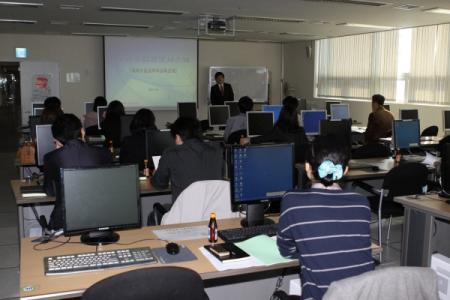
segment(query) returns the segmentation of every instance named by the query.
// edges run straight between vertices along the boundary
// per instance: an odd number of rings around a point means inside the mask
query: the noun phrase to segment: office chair
[[[245,129],[241,130],[239,130],[231,133],[228,138],[226,142],[228,144],[238,144],[240,143],[240,139],[243,135],[243,137],[247,137],[247,130]]]
[[[389,171],[384,178],[381,189],[378,196],[369,197],[369,200],[372,212],[377,215],[378,229],[378,240],[381,247],[382,240],[382,219],[389,218],[389,223],[386,241],[389,242],[391,222],[392,223],[392,216],[403,216],[403,206],[400,204],[393,201],[394,197],[410,195],[422,194],[424,188],[427,184],[428,170],[426,166],[420,163],[411,162],[407,163],[402,163]],[[382,259],[382,255],[380,253],[380,263]]]
[[[157,267],[153,268],[147,268],[134,270],[126,272],[107,278],[96,283],[87,289],[82,296],[82,300],[112,300],[116,299],[125,300],[158,300],[162,299],[169,300],[205,300],[209,299],[204,290],[203,282],[199,274],[192,270],[178,267]]]
[[[352,155],[352,159],[356,159],[377,158],[387,158],[393,155],[390,149],[387,145],[378,143],[374,143],[376,144],[372,144],[364,145],[360,147],[353,151]]]
[[[415,267],[390,267],[368,272],[362,274],[333,282],[328,289],[322,300],[356,300],[363,299],[367,300],[390,299],[409,299],[432,300],[439,300],[438,293],[437,275],[431,268]]]
[[[433,126],[435,125],[431,126],[430,126],[424,129],[421,134],[421,138],[423,136],[437,136],[438,134],[439,129],[438,126]]]

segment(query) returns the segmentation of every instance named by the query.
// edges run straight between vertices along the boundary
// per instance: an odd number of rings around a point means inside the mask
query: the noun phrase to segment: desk
[[[285,263],[268,266],[254,267],[236,270],[217,271],[201,253],[198,249],[207,243],[206,239],[180,241],[179,244],[187,246],[196,256],[198,260],[188,262],[169,264],[151,264],[99,271],[67,275],[51,276],[45,276],[43,261],[44,256],[60,255],[95,251],[95,247],[79,244],[67,244],[55,249],[40,251],[33,250],[33,244],[29,238],[21,239],[20,286],[20,299],[59,299],[80,296],[84,290],[96,282],[110,276],[133,269],[149,267],[170,266],[177,266],[189,268],[199,273],[204,281],[216,281],[220,285],[224,284],[227,278],[245,275],[256,275],[260,273],[287,268],[298,268],[298,260]],[[208,226],[206,221],[193,223],[150,227],[145,227],[133,230],[119,231],[121,243],[128,243],[145,238],[155,238],[152,229],[182,227],[200,225]],[[135,247],[143,247],[148,246],[152,248],[164,247],[165,243],[161,241],[156,240],[152,241],[144,241],[127,246],[113,245],[103,246],[101,250],[105,250]],[[240,219],[218,220],[218,225],[221,229],[240,227]],[[376,254],[380,249],[373,245],[373,253]],[[75,236],[71,241],[79,241],[79,237]],[[50,243],[40,247],[49,247],[54,246]],[[60,236],[61,241],[67,239]],[[272,291],[274,286],[269,287]]]
[[[27,182],[24,180],[11,180],[10,184],[18,207],[19,229],[19,236],[22,237],[26,236],[27,222],[24,220],[34,218],[38,214],[36,210],[36,204],[43,210],[42,214],[46,215],[48,221],[49,215],[53,209],[53,206],[55,201],[55,197],[48,196],[42,197],[30,197],[24,198],[19,190],[23,186],[31,186],[36,185],[36,182]],[[171,194],[171,189],[157,190],[151,184],[150,179],[145,180],[140,180],[140,194],[142,198],[146,196],[152,197]],[[143,209],[142,212],[143,213],[142,220],[146,222],[147,215],[149,209]],[[26,216],[25,209],[27,207],[31,208],[32,212],[32,216]],[[35,220],[32,220],[30,224],[37,224]]]
[[[405,209],[405,217],[403,229],[403,233],[401,257],[401,265],[410,266],[417,266],[430,267],[432,253],[438,252],[446,256],[450,256],[450,242],[449,238],[450,230],[450,205],[445,202],[446,199],[442,198],[436,195],[403,196],[395,198],[394,201],[403,205]]]

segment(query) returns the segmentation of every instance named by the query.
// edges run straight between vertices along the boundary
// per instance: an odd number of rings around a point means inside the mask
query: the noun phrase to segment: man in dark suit
[[[55,207],[50,217],[49,228],[55,230],[61,229],[63,225],[61,202],[61,191],[60,168],[72,168],[95,167],[112,164],[112,155],[105,148],[95,148],[88,145],[84,142],[84,131],[82,128],[81,122],[74,114],[63,114],[55,120],[52,126],[52,133],[55,140],[56,149],[48,153],[44,157],[44,188],[46,193],[51,196],[56,196]]]
[[[216,83],[215,85],[211,87],[210,95],[210,99],[211,105],[224,105],[224,101],[234,101],[234,95],[232,87],[230,84],[224,82],[225,78],[223,73],[218,71],[215,75],[215,79]]]

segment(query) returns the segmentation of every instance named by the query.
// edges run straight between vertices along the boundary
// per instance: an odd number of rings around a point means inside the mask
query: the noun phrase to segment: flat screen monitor
[[[393,131],[394,149],[408,149],[412,147],[418,147],[420,143],[420,121],[416,119],[414,120],[394,120],[393,127]]]
[[[146,147],[147,159],[153,156],[161,156],[164,151],[168,148],[175,146],[174,140],[169,130],[160,130],[162,131],[149,130],[146,134]]]
[[[44,103],[39,102],[36,102],[32,103],[32,115],[36,116],[41,114],[44,108]]]
[[[106,112],[108,107],[106,106],[98,106],[97,109],[97,116],[98,128],[101,129],[101,123],[104,119],[106,115]]]
[[[99,168],[69,169],[62,169],[61,173],[62,191],[62,206],[64,225],[64,235],[69,236],[82,233],[81,241],[88,244],[108,243],[115,242],[120,238],[113,230],[131,228],[137,228],[141,226],[141,218],[138,165],[122,165]]]
[[[227,121],[230,116],[230,107],[227,105],[210,105],[209,108],[209,123],[210,127],[215,127],[226,126]]]
[[[230,173],[231,200],[234,207],[243,204],[247,204],[251,208],[249,214],[247,209],[247,220],[252,226],[254,222],[262,223],[264,219],[263,214],[255,215],[250,215],[255,211],[252,209],[266,202],[277,201],[281,199],[285,192],[293,188],[294,156],[294,148],[293,144],[266,144],[264,145],[248,145],[244,146],[232,145],[231,150],[228,169]]]
[[[36,145],[37,161],[37,165],[39,166],[43,166],[44,164],[44,155],[56,149],[55,146],[54,139],[52,133],[51,126],[53,125],[48,124],[46,125],[36,125]]]
[[[267,112],[273,112],[274,114],[274,120],[275,124],[277,122],[281,111],[283,106],[281,105],[262,105],[262,111]]]
[[[416,109],[400,109],[399,113],[401,121],[402,120],[414,120],[419,119],[418,116],[418,110]]]
[[[386,104],[388,105],[383,105],[383,106],[386,110],[390,111],[390,105]]]
[[[302,125],[305,131],[306,135],[319,135],[320,133],[320,121],[326,119],[326,111],[324,110],[307,110],[305,111],[301,111],[301,115]]]
[[[349,105],[347,104],[332,104],[330,107],[330,119],[333,120],[343,120],[348,119],[350,118]]]
[[[28,124],[30,128],[30,132],[31,134],[32,140],[35,140],[36,138],[36,125],[40,123],[40,116],[38,116],[30,115],[29,118]]]
[[[123,141],[124,138],[131,135],[131,131],[130,126],[132,121],[134,117],[134,115],[124,115],[120,117],[121,127],[121,140]]]
[[[251,112],[247,112],[247,137],[251,137],[263,135],[269,133],[273,130],[274,120],[274,116],[273,112],[263,112],[253,111]]]
[[[447,110],[443,112],[444,129],[446,131],[450,131],[450,110]]]
[[[230,107],[230,117],[236,116],[240,114],[240,111],[238,102],[234,101],[225,101],[224,103]]]
[[[352,122],[351,119],[335,120],[328,120],[324,119],[320,121],[320,136],[335,136],[338,140],[343,142],[348,147],[350,147],[352,143],[352,139],[351,126]]]
[[[334,104],[339,104],[342,102],[338,101],[326,101],[325,105],[326,107],[326,111],[327,115],[330,115],[331,113],[331,105]]]
[[[93,112],[94,110],[94,102],[84,102],[84,110],[85,114],[90,113],[88,112]]]
[[[193,102],[178,102],[177,105],[177,111],[178,117],[184,117],[197,119],[197,103]]]

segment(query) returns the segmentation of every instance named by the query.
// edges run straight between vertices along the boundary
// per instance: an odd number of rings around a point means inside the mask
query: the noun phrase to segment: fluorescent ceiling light
[[[5,6],[22,7],[42,7],[43,5],[43,3],[32,3],[14,2],[4,1],[0,1],[0,6]]]
[[[389,29],[393,29],[394,27],[378,25],[365,24],[353,23],[341,23],[336,25],[350,26],[349,27],[367,28],[383,29],[387,30]]]
[[[110,11],[129,12],[144,13],[155,14],[176,15],[182,15],[188,13],[184,11],[159,10],[149,9],[131,8],[121,7],[103,6],[99,9],[106,11]]]
[[[149,25],[133,24],[124,24],[106,23],[87,22],[83,22],[83,25],[90,26],[109,27],[115,27],[134,28],[142,28],[146,29],[154,27]]]
[[[38,22],[35,20],[28,20],[12,19],[0,19],[0,22],[3,23],[12,23],[29,24],[34,24]]]
[[[423,11],[431,13],[446,14],[450,14],[450,9],[436,8],[432,8],[432,9],[425,10]]]
[[[60,7],[61,10],[79,10],[84,7],[81,5],[75,5],[65,4],[61,4]]]
[[[94,33],[90,32],[86,33],[80,32],[73,32],[70,34],[74,35],[87,36],[128,36],[125,34],[117,34],[101,33]]]
[[[235,19],[239,20],[254,21],[276,22],[298,23],[302,23],[306,21],[303,19],[284,18],[270,17],[256,16],[242,15],[237,15],[236,14]]]

